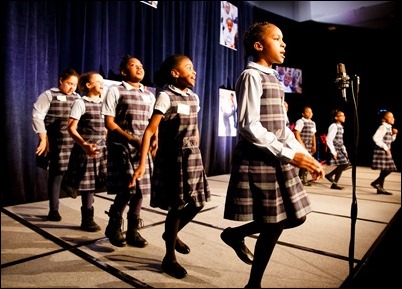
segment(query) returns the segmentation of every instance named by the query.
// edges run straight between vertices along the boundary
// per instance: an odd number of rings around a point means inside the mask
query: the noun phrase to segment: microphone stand
[[[354,114],[354,127],[353,151],[352,174],[352,193],[351,216],[351,236],[349,246],[349,266],[350,276],[354,268],[354,260],[355,238],[355,229],[357,217],[358,210],[356,194],[356,170],[357,156],[357,152],[359,133],[358,110],[358,99],[359,87],[360,83],[359,76],[355,75],[354,80],[355,78],[356,86],[354,86],[354,82],[352,78],[351,82],[351,86]]]

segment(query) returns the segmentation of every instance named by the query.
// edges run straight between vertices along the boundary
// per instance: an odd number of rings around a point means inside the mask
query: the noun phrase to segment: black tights
[[[285,228],[286,222],[284,221],[277,223],[263,223],[254,221],[231,229],[235,236],[244,237],[259,233],[256,243],[254,251],[254,256],[247,288],[261,288],[261,282],[266,268],[271,257],[273,251],[281,234]]]
[[[339,165],[333,170],[328,174],[326,175],[329,176],[331,179],[334,174],[335,176],[333,180],[337,184],[343,172],[348,166],[348,164],[342,164],[344,165]]]
[[[176,261],[175,248],[178,232],[192,220],[200,211],[203,207],[197,207],[194,202],[190,202],[185,206],[181,209],[171,209],[168,213],[165,222],[165,237],[164,235],[165,240],[166,252],[165,259],[172,261]]]
[[[136,215],[139,216],[142,205],[143,198],[141,193],[137,192],[136,194],[118,194],[115,196],[114,205],[115,209],[123,215],[125,209],[127,205],[128,203],[129,205],[129,210],[128,214]]]
[[[86,209],[91,209],[93,205],[94,201],[94,192],[92,191],[82,191],[81,193],[81,197],[82,207]]]
[[[381,170],[379,177],[373,182],[376,183],[377,183],[381,185],[381,187],[384,187],[384,183],[385,179],[391,172],[392,171]]]

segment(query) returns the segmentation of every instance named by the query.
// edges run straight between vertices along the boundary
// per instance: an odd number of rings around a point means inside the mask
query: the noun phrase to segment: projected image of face
[[[302,70],[300,69],[282,66],[276,66],[276,70],[278,73],[278,79],[283,85],[285,93],[292,93],[301,94],[302,92]]]

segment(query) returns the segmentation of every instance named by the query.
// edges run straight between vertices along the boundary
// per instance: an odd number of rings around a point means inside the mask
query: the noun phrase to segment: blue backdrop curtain
[[[5,1],[1,13],[2,28],[3,74],[2,78],[3,94],[1,101],[3,107],[2,124],[3,135],[6,144],[2,163],[3,170],[1,190],[2,204],[30,202],[38,199],[38,173],[35,163],[35,152],[38,140],[32,129],[31,120],[32,106],[38,95],[48,88],[57,86],[58,76],[61,70],[72,67],[80,73],[93,70],[98,71],[106,78],[115,79],[120,58],[124,54],[132,54],[143,62],[146,75],[143,83],[152,87],[152,75],[166,56],[175,53],[184,53],[192,58],[197,74],[197,81],[194,91],[199,94],[202,109],[199,115],[201,146],[206,170],[209,175],[227,173],[230,165],[231,153],[235,138],[229,137],[218,137],[218,115],[219,87],[232,89],[236,78],[244,66],[242,46],[236,51],[219,44],[221,1],[159,1],[157,9],[136,1]],[[240,1],[238,4],[240,31],[252,21],[252,7]]]
[[[37,169],[35,163],[35,152],[38,140],[33,131],[31,123],[32,107],[38,95],[46,89],[57,86],[58,74],[66,68],[74,68],[79,73],[95,70],[100,72],[104,78],[115,79],[120,58],[123,54],[132,54],[141,60],[145,69],[144,85],[153,86],[152,77],[165,57],[174,53],[184,53],[192,58],[197,74],[197,81],[194,91],[200,96],[201,108],[199,115],[199,125],[201,136],[201,148],[206,171],[209,176],[229,173],[232,153],[236,137],[218,137],[219,109],[219,88],[233,89],[235,82],[245,65],[242,43],[244,30],[253,22],[264,20],[277,24],[283,32],[287,46],[285,65],[303,69],[303,95],[286,94],[290,117],[294,121],[300,118],[303,105],[310,105],[313,109],[319,135],[327,130],[330,120],[329,116],[332,109],[343,108],[348,116],[345,125],[345,141],[350,151],[353,138],[353,113],[350,102],[345,103],[334,83],[337,63],[345,63],[349,76],[359,75],[361,80],[359,102],[360,140],[359,155],[356,161],[358,165],[370,165],[372,153],[372,135],[378,126],[377,111],[383,108],[393,111],[397,128],[402,122],[401,113],[398,66],[401,48],[398,41],[399,25],[387,30],[363,29],[338,26],[336,30],[330,30],[327,25],[313,22],[299,23],[254,7],[244,1],[232,1],[238,8],[239,39],[236,51],[219,44],[221,1],[159,1],[157,9],[137,1],[3,1],[0,11],[1,31],[1,103],[0,125],[4,143],[1,161],[1,180],[0,188],[2,205],[38,201],[42,196],[42,171]],[[400,135],[393,145],[393,155],[400,170]],[[396,7],[395,25],[399,19],[400,6]],[[352,96],[348,90],[349,102]]]

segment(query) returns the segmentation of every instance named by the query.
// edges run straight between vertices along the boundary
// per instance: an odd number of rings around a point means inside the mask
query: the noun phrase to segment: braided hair
[[[245,62],[247,62],[248,57],[253,56],[251,57],[256,57],[257,53],[257,52],[254,47],[254,43],[257,42],[261,41],[261,40],[267,29],[269,29],[273,27],[275,27],[275,25],[269,22],[265,21],[261,22],[257,22],[248,27],[244,35],[244,39],[243,43],[245,50]]]

